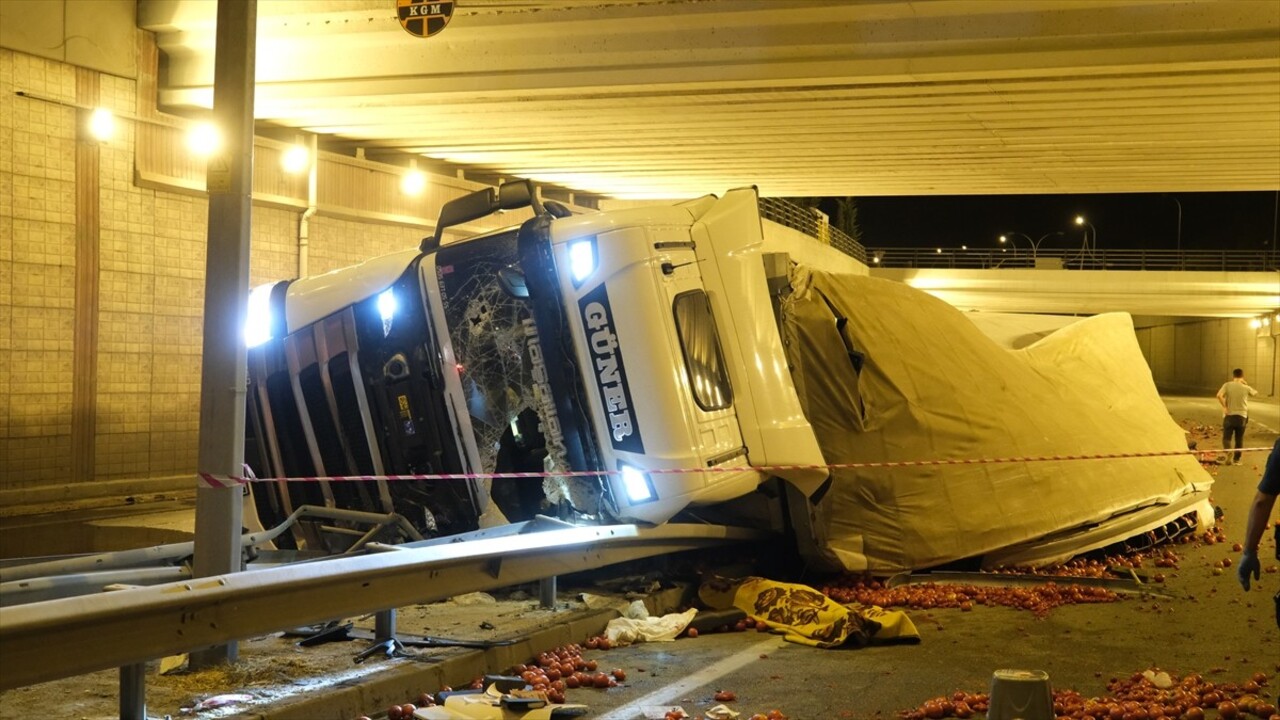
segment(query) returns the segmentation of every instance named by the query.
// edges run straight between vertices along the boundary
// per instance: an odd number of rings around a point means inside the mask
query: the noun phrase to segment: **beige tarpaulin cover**
[[[1019,351],[1000,347],[951,306],[906,284],[796,265],[793,271],[793,292],[783,309],[783,327],[797,388],[828,464],[1187,450],[1185,435],[1161,402],[1126,313],[1106,314],[1078,321]],[[828,559],[849,570],[894,571],[923,568],[1081,530],[1144,514],[1164,524],[1160,509],[1206,498],[1212,479],[1190,454],[1176,457],[1006,463],[836,470],[831,487],[816,507],[815,530]]]

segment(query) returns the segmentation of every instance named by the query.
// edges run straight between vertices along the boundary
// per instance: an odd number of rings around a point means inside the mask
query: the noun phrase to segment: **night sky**
[[[1173,249],[1178,247],[1178,207],[1175,198],[1182,204],[1181,249],[1277,250],[1277,208],[1280,192],[1238,192],[1234,193],[1152,193],[1148,194],[892,197],[858,198],[858,220],[864,245],[871,248],[924,247],[957,248],[965,244],[971,249],[999,247],[997,236],[1013,230],[1035,239],[1061,229],[1066,235],[1044,239],[1041,249],[1079,247],[1084,235],[1073,219],[1082,214],[1097,230],[1096,248]],[[1023,238],[1016,238],[1022,248],[1027,246]]]

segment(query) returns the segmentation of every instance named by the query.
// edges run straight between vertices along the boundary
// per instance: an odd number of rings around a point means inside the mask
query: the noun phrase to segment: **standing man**
[[[1227,464],[1241,464],[1241,454],[1238,450],[1244,446],[1243,438],[1248,419],[1248,396],[1257,395],[1257,391],[1245,383],[1243,369],[1237,368],[1232,371],[1232,379],[1222,386],[1216,396],[1222,406],[1224,415],[1223,424],[1223,446],[1224,452],[1231,448],[1231,439],[1234,435],[1234,446],[1237,450],[1234,454],[1234,461],[1230,457],[1230,453],[1226,453],[1227,457]]]
[[[1238,578],[1246,592],[1250,587],[1250,579],[1256,580],[1260,578],[1260,562],[1258,558],[1259,545],[1266,526],[1270,524],[1270,516],[1277,497],[1280,493],[1280,438],[1277,438],[1269,457],[1254,499],[1250,507],[1241,558],[1237,570]],[[1280,591],[1275,595],[1277,625],[1280,626]],[[1277,559],[1280,559],[1280,527],[1277,527]]]

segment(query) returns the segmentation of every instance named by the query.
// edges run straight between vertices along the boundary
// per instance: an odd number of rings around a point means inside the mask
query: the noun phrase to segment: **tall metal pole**
[[[1178,212],[1177,217],[1177,226],[1176,247],[1180,258],[1181,244],[1182,209],[1182,208],[1179,198],[1173,197],[1174,202],[1176,203]]]
[[[200,473],[237,477],[242,476],[247,365],[243,328],[247,307],[251,211],[255,48],[256,36],[256,0],[218,0],[217,16],[213,119],[223,138],[222,148],[210,156],[207,175],[209,201],[198,465]],[[238,486],[227,488],[197,488],[194,575],[203,577],[239,571],[241,559],[242,492]],[[239,647],[235,642],[192,654],[194,667],[236,661]]]

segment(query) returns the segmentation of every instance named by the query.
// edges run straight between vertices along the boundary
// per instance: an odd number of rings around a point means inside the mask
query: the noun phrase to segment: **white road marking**
[[[631,702],[626,705],[607,712],[599,720],[633,720],[644,717],[643,708],[655,706],[665,706],[678,704],[674,699],[681,698],[691,691],[708,684],[758,659],[760,654],[781,647],[784,641],[778,636],[773,636],[748,648],[705,667],[700,670]]]

